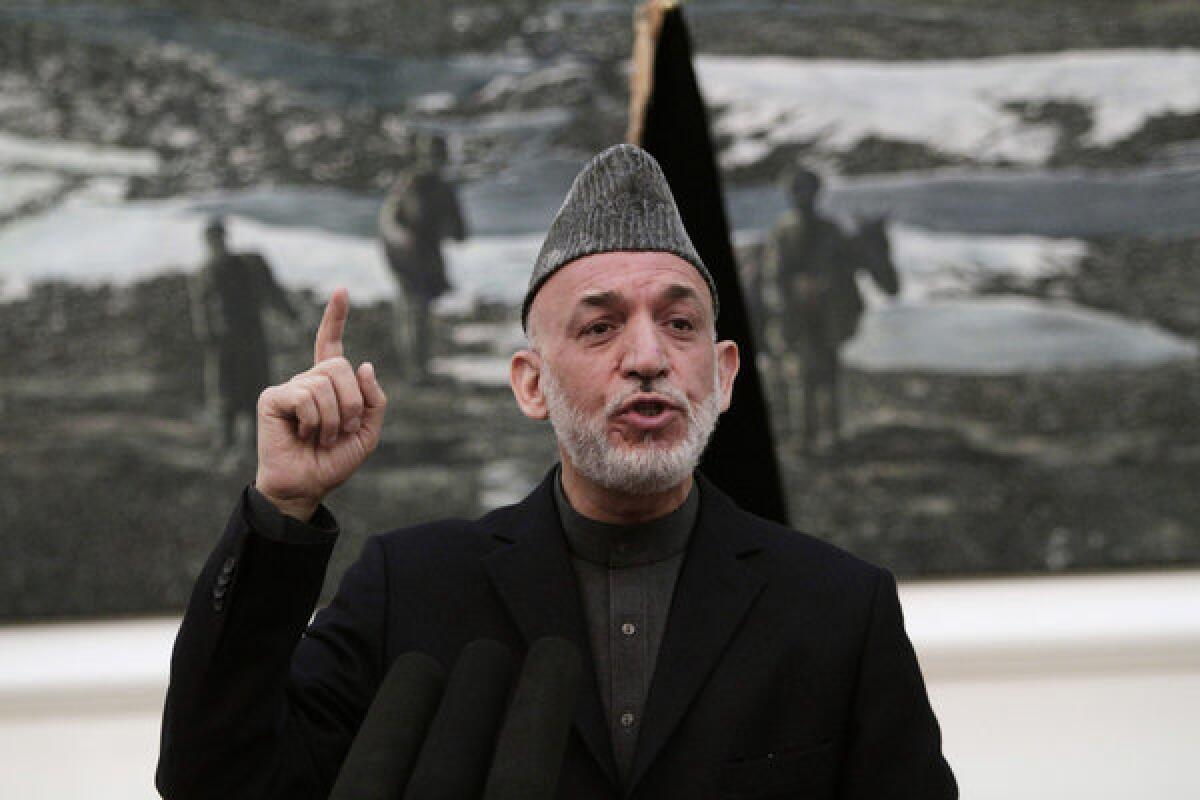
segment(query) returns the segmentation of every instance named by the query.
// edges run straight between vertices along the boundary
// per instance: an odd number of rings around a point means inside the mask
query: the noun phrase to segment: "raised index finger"
[[[349,310],[348,291],[340,286],[332,294],[326,306],[316,337],[314,348],[314,365],[330,358],[345,355],[342,341]]]

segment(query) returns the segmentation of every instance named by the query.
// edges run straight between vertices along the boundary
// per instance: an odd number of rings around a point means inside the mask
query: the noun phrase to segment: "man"
[[[235,253],[228,248],[224,221],[214,217],[203,231],[209,256],[191,282],[193,327],[204,348],[206,403],[218,424],[220,448],[228,450],[238,443],[238,423],[241,418],[253,426],[258,394],[271,383],[268,345],[262,322],[262,311],[273,307],[293,321],[299,317],[261,255],[254,252]]]
[[[429,360],[432,344],[431,308],[433,301],[449,288],[441,247],[444,239],[464,240],[466,233],[465,221],[453,186],[442,177],[447,155],[445,141],[440,135],[429,133],[422,139],[418,164],[401,174],[389,192],[380,212],[379,226],[386,259],[398,286],[395,322],[395,344],[405,376],[417,381],[429,379]]]
[[[776,345],[779,361],[794,357],[800,362],[804,417],[803,439],[806,450],[816,446],[819,422],[819,400],[825,398],[832,442],[836,444],[840,436],[838,348],[851,334],[864,307],[849,265],[839,263],[844,237],[835,223],[823,217],[816,206],[822,182],[818,174],[801,166],[785,175],[783,181],[792,208],[780,217],[769,235],[765,251],[763,288],[771,286],[772,317],[776,322]]]
[[[544,635],[564,637],[590,656],[593,677],[579,694],[558,786],[561,798],[951,798],[957,795],[889,574],[828,545],[742,511],[693,470],[718,416],[728,406],[739,361],[735,344],[715,339],[718,304],[711,277],[687,237],[659,166],[641,149],[621,144],[598,155],[579,174],[542,247],[522,309],[531,346],[511,357],[511,383],[519,408],[530,418],[551,420],[562,461],[525,500],[472,521],[447,520],[372,538],[329,607],[305,630],[337,528],[320,499],[351,475],[378,443],[386,401],[370,363],[354,370],[341,352],[347,295],[335,292],[318,333],[314,368],[261,396],[259,470],[198,582],[174,652],[157,783],[166,797],[324,797],[388,664],[404,652],[421,651],[450,666],[469,641],[495,639],[519,653]]]

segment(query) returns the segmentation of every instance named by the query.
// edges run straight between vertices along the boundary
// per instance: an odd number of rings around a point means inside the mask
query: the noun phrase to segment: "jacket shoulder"
[[[823,586],[841,591],[855,590],[873,592],[879,580],[888,574],[886,570],[859,557],[836,545],[816,536],[758,516],[739,507],[719,490],[713,500],[718,523],[727,529],[742,531],[746,563],[771,576],[812,586]],[[706,482],[705,489],[712,494],[712,486]]]
[[[512,534],[529,525],[531,513],[537,513],[529,508],[531,497],[522,502],[497,508],[475,519],[461,518],[445,518],[398,528],[372,537],[386,554],[408,556],[456,554],[482,556],[512,541]]]
[[[773,545],[774,552],[778,557],[803,559],[846,574],[875,578],[884,569],[824,539],[812,534],[764,520],[770,527],[769,537]]]
[[[402,556],[408,558],[425,556],[482,555],[494,548],[494,537],[483,519],[447,518],[394,529],[371,537],[387,557]]]

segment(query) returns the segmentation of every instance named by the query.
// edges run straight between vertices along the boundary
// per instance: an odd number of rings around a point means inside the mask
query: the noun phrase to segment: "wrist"
[[[252,485],[266,501],[280,513],[306,524],[312,520],[320,504],[320,500],[311,498],[282,496],[264,487],[256,480]]]

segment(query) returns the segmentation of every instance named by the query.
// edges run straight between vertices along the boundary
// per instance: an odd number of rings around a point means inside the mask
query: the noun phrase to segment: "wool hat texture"
[[[712,295],[715,315],[719,308],[716,285],[688,236],[663,171],[655,159],[642,148],[629,144],[618,144],[603,151],[588,162],[575,179],[547,234],[535,263],[522,308],[522,325],[527,329],[527,319],[534,295],[555,272],[569,263],[587,255],[620,251],[660,251],[674,254],[693,265],[706,281]]]

